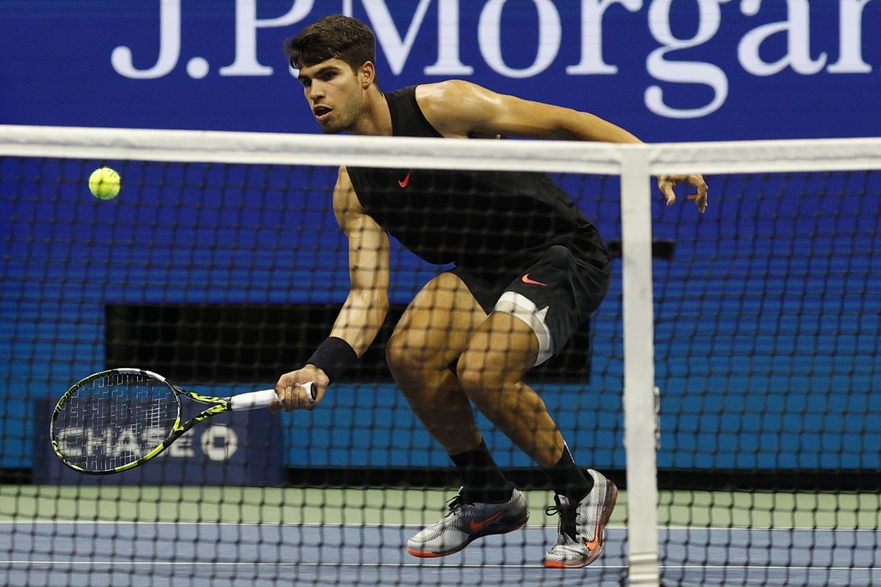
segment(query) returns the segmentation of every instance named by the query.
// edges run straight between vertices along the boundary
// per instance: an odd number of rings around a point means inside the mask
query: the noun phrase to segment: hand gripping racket
[[[215,397],[198,394],[174,385],[157,373],[135,368],[120,368],[95,373],[76,383],[58,401],[52,417],[50,436],[54,451],[64,464],[82,473],[99,474],[119,473],[136,467],[158,456],[182,435],[201,422],[225,412],[269,407],[278,395],[270,389],[226,397]],[[197,415],[183,422],[183,397],[209,406]],[[311,383],[303,385],[314,401],[314,391]]]

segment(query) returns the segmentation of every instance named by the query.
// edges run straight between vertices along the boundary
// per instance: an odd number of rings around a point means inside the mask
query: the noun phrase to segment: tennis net
[[[476,584],[719,585],[866,585],[879,581],[881,405],[877,399],[881,273],[876,255],[881,221],[881,141],[870,139],[629,146],[518,141],[452,141],[207,132],[5,126],[0,131],[0,195],[4,223],[0,325],[5,356],[0,394],[0,524],[0,575],[6,584],[156,585],[181,580],[191,584],[471,585]],[[382,351],[410,299],[439,271],[393,242],[389,316],[374,346],[313,411],[271,415],[255,412],[222,416],[175,443],[163,458],[119,475],[89,477],[64,468],[47,439],[53,404],[74,381],[107,367],[142,367],[196,391],[222,396],[272,386],[280,374],[300,366],[329,331],[349,288],[348,243],[337,226],[330,200],[339,165],[399,169],[540,172],[549,174],[597,226],[613,258],[614,277],[602,307],[559,354],[529,375],[580,464],[600,470],[623,489],[602,557],[586,569],[544,569],[540,558],[557,537],[549,484],[526,457],[482,416],[477,419],[499,464],[526,495],[532,516],[524,530],[475,542],[458,555],[420,560],[406,554],[407,538],[443,515],[459,484],[446,454],[424,431],[393,382]],[[652,189],[652,174],[703,172],[710,183],[710,206],[704,216],[684,200],[667,208]],[[87,176],[103,164],[121,172],[120,196],[103,202],[88,194]],[[470,194],[450,213],[468,223]]]

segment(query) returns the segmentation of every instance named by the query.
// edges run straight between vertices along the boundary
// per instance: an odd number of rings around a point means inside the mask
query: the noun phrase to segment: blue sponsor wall
[[[8,0],[0,4],[0,123],[310,133],[318,131],[280,47],[282,41],[319,16],[343,11],[365,20],[377,30],[379,80],[385,89],[454,77],[474,81],[498,91],[594,112],[628,128],[649,142],[877,136],[881,133],[881,35],[881,0],[849,0],[339,0],[44,1]],[[1,467],[26,467],[31,463],[30,399],[56,394],[78,377],[103,367],[103,304],[125,302],[340,302],[347,286],[344,271],[314,271],[316,266],[346,266],[339,255],[315,252],[342,250],[330,213],[316,206],[308,219],[280,193],[261,194],[268,209],[242,217],[234,204],[227,213],[230,193],[142,192],[141,197],[160,197],[168,208],[141,206],[124,198],[109,203],[83,198],[83,184],[55,185],[51,194],[36,186],[15,186],[12,167],[4,167],[2,183],[4,240],[2,309],[3,407],[12,417],[4,421]],[[665,410],[687,415],[673,431],[679,451],[661,453],[661,466],[786,467],[877,467],[881,441],[860,418],[881,410],[871,393],[880,378],[866,349],[877,349],[877,306],[867,305],[863,327],[835,351],[851,358],[829,365],[826,378],[806,365],[825,365],[815,346],[805,351],[795,333],[779,344],[762,331],[752,343],[794,358],[782,382],[769,375],[742,376],[740,369],[778,368],[758,360],[689,378],[699,359],[681,357],[663,320],[660,327]],[[365,416],[357,389],[341,388],[331,401],[335,408],[286,416],[288,465],[443,466],[447,458],[427,439],[391,386],[380,386]],[[555,385],[545,393],[581,458],[600,467],[622,467],[619,366],[606,351],[594,360],[596,376],[587,392]],[[718,205],[701,220],[698,235],[661,234],[682,241],[736,236],[738,211]],[[395,302],[404,302],[432,272],[401,252]],[[283,227],[305,223],[320,229],[302,234],[297,250],[265,249]],[[618,343],[614,290],[596,323],[599,339]],[[860,275],[879,275],[869,253],[878,242],[875,236],[854,245],[859,254],[850,266]],[[151,266],[151,274],[121,276],[114,270],[133,258]],[[776,216],[761,227],[788,234],[797,230],[795,218]],[[156,228],[167,211],[176,209],[178,230],[164,238]],[[212,227],[224,227],[238,246],[225,257]],[[66,170],[41,170],[43,176],[85,177],[90,169],[72,164]],[[789,400],[749,393],[751,387],[789,389]],[[658,209],[661,228],[695,221]],[[720,406],[710,426],[696,414],[707,402]],[[135,169],[123,171],[128,183],[155,184]],[[282,284],[268,292],[248,287],[271,276]],[[737,356],[740,339],[729,337],[717,350]],[[600,223],[608,238],[618,237],[614,218]],[[707,398],[707,390],[742,390],[740,395]],[[110,284],[92,285],[96,272],[115,276]],[[517,466],[528,464],[512,450],[502,461]],[[180,248],[195,251],[185,264],[174,263]],[[825,418],[823,408],[842,405],[840,417]],[[667,282],[676,283],[685,275],[665,267]],[[782,210],[803,196],[795,193],[778,201]],[[163,284],[186,283],[188,287],[151,289],[152,280]],[[396,451],[402,434],[417,451]],[[304,280],[321,285],[307,293],[295,286]],[[743,335],[743,328],[722,323],[713,327]],[[97,237],[81,238],[96,225],[108,228]],[[841,386],[824,380],[837,373],[845,374]],[[823,434],[804,436],[820,425],[811,418],[823,419]],[[798,291],[812,291],[822,285],[804,282]],[[217,214],[210,224],[195,212]],[[300,448],[306,427],[310,449]],[[875,276],[863,286],[878,291]],[[830,449],[801,451],[802,444]],[[863,212],[877,219],[877,206]],[[861,191],[878,194],[875,184]],[[583,411],[567,411],[575,401]]]
[[[881,5],[875,0],[446,0],[186,0],[143,1],[91,0],[87,2],[6,0],[0,6],[0,36],[4,57],[0,66],[0,119],[3,123],[296,132],[317,131],[281,50],[281,43],[311,21],[328,13],[347,12],[368,22],[377,30],[379,78],[384,89],[453,77],[471,80],[502,92],[587,110],[617,121],[649,141],[666,141],[871,136],[881,135],[881,112],[878,107],[881,59]]]

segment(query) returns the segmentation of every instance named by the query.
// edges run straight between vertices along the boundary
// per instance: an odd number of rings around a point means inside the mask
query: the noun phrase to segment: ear
[[[372,61],[367,61],[358,69],[358,75],[362,90],[366,90],[371,85],[375,83],[376,75],[375,66]]]

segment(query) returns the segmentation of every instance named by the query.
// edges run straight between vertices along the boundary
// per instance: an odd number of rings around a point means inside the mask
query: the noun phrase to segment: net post
[[[656,439],[656,419],[654,385],[654,336],[652,274],[652,240],[650,170],[648,149],[643,146],[622,146],[621,194],[623,283],[622,296],[624,347],[624,417],[628,506],[629,580],[632,586],[659,586]]]

